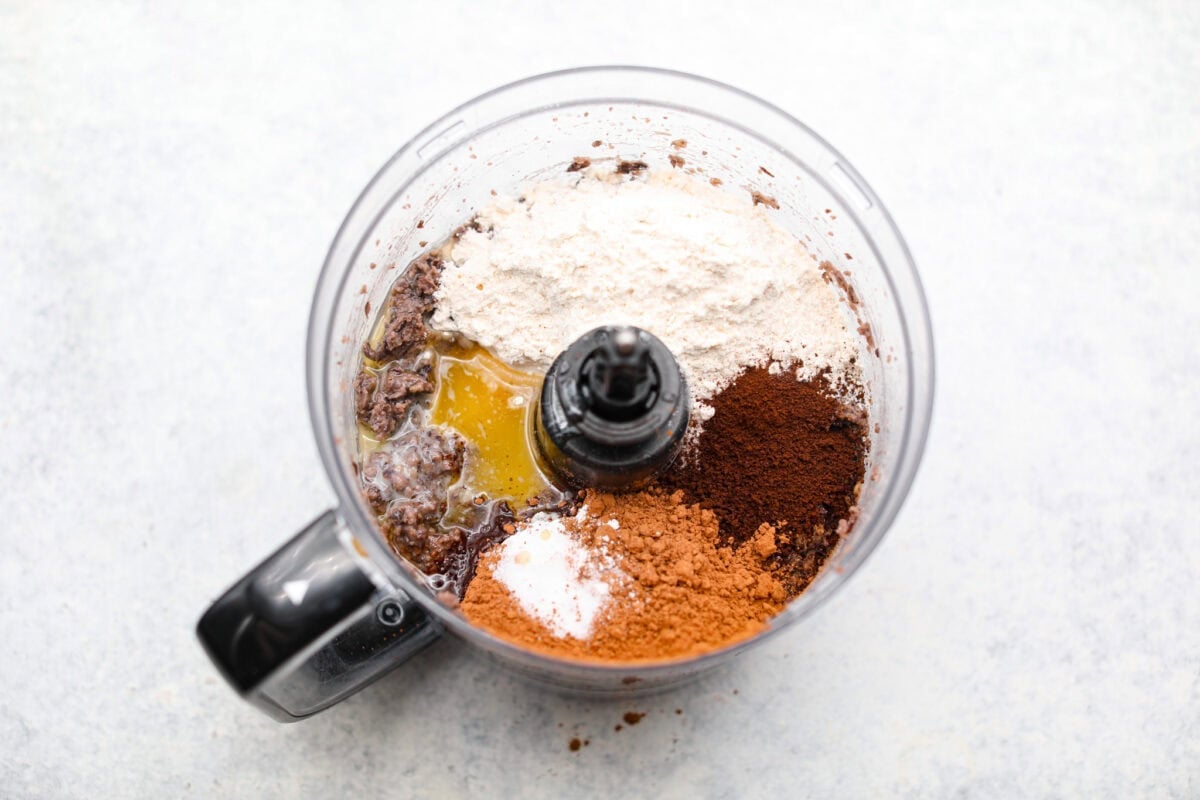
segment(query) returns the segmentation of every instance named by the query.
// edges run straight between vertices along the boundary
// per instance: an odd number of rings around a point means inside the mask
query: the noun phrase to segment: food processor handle
[[[247,574],[210,607],[197,624],[197,634],[208,655],[232,686],[245,698],[279,721],[294,721],[312,715],[360,689],[403,662],[440,636],[442,627],[403,591],[391,587],[367,559],[356,552],[353,537],[332,509],[319,516],[290,541]]]

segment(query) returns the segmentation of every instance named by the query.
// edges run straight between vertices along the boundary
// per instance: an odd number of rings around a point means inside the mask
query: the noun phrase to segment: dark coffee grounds
[[[864,415],[848,407],[832,395],[824,381],[798,381],[790,371],[772,375],[766,368],[750,368],[710,401],[715,411],[685,462],[672,468],[660,480],[665,487],[683,490],[687,499],[715,512],[722,536],[737,544],[752,538],[763,522],[776,526],[777,551],[767,564],[793,597],[811,582],[844,533],[843,521],[851,521],[864,473],[868,437]]]

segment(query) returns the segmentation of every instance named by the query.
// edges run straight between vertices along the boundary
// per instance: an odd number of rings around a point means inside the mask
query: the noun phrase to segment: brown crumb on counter
[[[758,169],[761,172],[771,177],[775,177],[773,173],[768,170],[764,167],[760,165]]]
[[[686,139],[679,138],[681,139],[672,140],[671,145],[677,150],[686,148],[688,143]]]
[[[630,725],[636,725],[646,716],[646,712],[635,712],[632,711],[624,713],[623,720]]]
[[[716,187],[722,185],[723,181],[719,178],[715,177],[711,177],[709,182],[712,186]]]
[[[673,168],[677,168],[682,166],[686,163],[684,158],[674,154],[670,154],[668,157],[669,162]]]
[[[577,156],[572,161],[570,165],[565,169],[568,173],[580,171],[592,165],[590,159],[581,156]]]
[[[592,142],[591,145],[594,148],[600,147],[602,145],[602,141],[598,139]]]
[[[648,165],[643,161],[635,161],[623,160],[618,163],[616,170],[617,174],[637,174],[647,169]]]

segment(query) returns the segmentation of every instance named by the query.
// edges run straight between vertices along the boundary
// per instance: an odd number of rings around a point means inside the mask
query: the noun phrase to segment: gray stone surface
[[[1195,470],[1200,459],[1200,270],[1200,16],[1194,3],[926,5],[824,4],[804,10],[782,3],[609,3],[573,11],[566,3],[421,4],[55,4],[0,2],[0,688],[0,795],[7,797],[633,796],[724,797],[1197,797],[1200,793],[1200,532]],[[302,360],[308,301],[324,250],[357,191],[393,150],[434,116],[490,86],[545,69],[592,62],[643,62],[701,72],[751,90],[793,111],[845,151],[891,206],[928,284],[940,352],[936,418],[925,463],[904,513],[865,571],[816,617],[698,684],[638,703],[578,701],[519,683],[448,642],[335,710],[298,726],[279,726],[238,702],[206,662],[191,634],[196,617],[213,595],[331,500],[307,427]],[[624,710],[648,712],[641,724],[613,731]],[[570,736],[591,740],[579,753],[567,751]]]

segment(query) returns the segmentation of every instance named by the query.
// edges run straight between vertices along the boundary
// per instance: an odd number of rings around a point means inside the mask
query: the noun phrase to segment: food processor
[[[842,155],[791,115],[736,88],[684,73],[636,67],[594,67],[542,74],[488,92],[443,115],[397,152],[368,184],[337,232],[318,280],[308,332],[307,385],[313,432],[338,502],[223,594],[201,618],[197,634],[210,657],[237,692],[279,720],[294,721],[316,713],[380,677],[443,635],[455,635],[514,671],[549,686],[591,693],[643,692],[672,686],[713,668],[814,613],[860,568],[893,522],[913,481],[929,428],[934,380],[933,345],[926,304],[910,253],[880,199]],[[863,341],[859,359],[871,423],[869,448],[857,519],[812,584],[754,637],[696,657],[629,664],[568,660],[526,650],[472,625],[458,612],[439,576],[426,576],[391,551],[359,489],[357,425],[352,386],[376,310],[384,306],[391,283],[409,263],[458,228],[498,195],[516,195],[524,184],[557,176],[582,156],[597,165],[624,160],[665,165],[686,141],[686,165],[725,190],[771,200],[773,219],[834,268],[854,301]],[[561,436],[544,434],[550,455],[582,473],[599,463],[587,452],[553,452]],[[607,356],[615,369],[635,348],[616,330]],[[668,441],[641,465],[651,475],[678,444]],[[661,413],[679,413],[674,398]],[[652,341],[635,351],[652,352]]]

